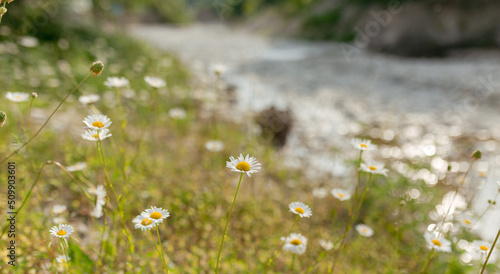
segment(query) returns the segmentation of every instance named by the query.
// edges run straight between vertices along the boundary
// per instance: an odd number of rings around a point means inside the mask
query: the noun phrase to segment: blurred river
[[[500,112],[500,52],[491,50],[462,50],[450,53],[449,57],[437,59],[409,59],[363,51],[346,54],[346,46],[340,43],[277,39],[261,36],[242,28],[230,28],[222,24],[196,24],[186,27],[176,27],[164,25],[133,25],[129,30],[131,34],[156,46],[174,53],[191,66],[196,76],[208,78],[208,66],[219,63],[228,67],[223,80],[235,86],[239,109],[259,111],[272,105],[292,109],[296,122],[285,151],[288,165],[311,167],[309,175],[314,178],[329,174],[344,179],[347,186],[350,171],[343,162],[345,157],[356,158],[356,154],[348,143],[350,138],[366,130],[371,138],[382,142],[377,153],[393,169],[416,181],[424,181],[430,188],[442,179],[449,163],[455,175],[464,171],[469,152],[476,148],[483,149],[484,160],[476,164],[471,180],[479,182],[470,188],[480,190],[473,200],[472,210],[478,215],[486,208],[488,199],[492,199],[497,190],[496,180],[500,175],[497,168],[500,164],[500,124],[498,120]],[[492,240],[500,224],[500,207],[488,213],[475,230],[485,239]],[[431,170],[410,170],[405,162],[427,163]],[[416,200],[423,198],[418,195],[409,195]],[[335,159],[335,153],[342,156]]]

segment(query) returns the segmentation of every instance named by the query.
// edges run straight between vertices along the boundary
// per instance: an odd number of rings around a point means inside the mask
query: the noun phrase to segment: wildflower
[[[360,168],[361,171],[373,174],[378,174],[382,175],[387,176],[387,174],[388,170],[384,168],[384,165],[385,164],[372,161],[373,162],[365,163],[361,163]]]
[[[100,75],[104,67],[104,65],[102,61],[96,61],[91,64],[90,71],[93,75],[94,77]]]
[[[1,111],[0,112],[0,127],[3,127],[7,120],[7,116],[5,112]]]
[[[88,95],[84,95],[79,97],[79,101],[84,105],[91,104],[98,102],[100,98],[100,96],[96,94],[92,94]]]
[[[13,102],[17,103],[24,102],[29,100],[30,96],[28,93],[16,92],[7,92],[5,96],[7,99]]]
[[[129,85],[129,80],[124,77],[108,77],[106,81],[104,83],[107,87],[112,88],[121,88],[128,87]]]
[[[90,141],[94,141],[103,140],[107,138],[112,136],[108,129],[98,130],[92,130],[90,129],[85,132],[85,133],[81,135],[82,138]]]
[[[332,189],[331,193],[333,196],[341,201],[345,201],[350,199],[351,198],[351,194],[348,192],[342,189],[338,188],[333,188],[335,189]]]
[[[87,164],[83,162],[79,162],[75,164],[67,167],[66,168],[67,171],[72,172],[80,171],[86,168],[87,166]]]
[[[149,85],[155,88],[161,88],[166,86],[166,82],[163,79],[155,77],[147,76],[144,79]]]
[[[224,147],[223,143],[219,140],[210,140],[205,143],[205,148],[210,151],[213,152],[217,152],[221,151]]]
[[[169,116],[175,119],[182,119],[186,117],[186,111],[184,109],[178,108],[173,108],[169,110]]]
[[[351,139],[351,144],[352,144],[354,148],[361,150],[367,150],[369,151],[378,149],[377,148],[377,146],[371,143],[371,140],[355,138]]]
[[[226,161],[226,167],[231,169],[231,171],[245,173],[246,173],[250,178],[252,173],[257,173],[261,168],[261,164],[255,160],[257,159],[253,157],[250,157],[248,153],[244,158],[242,154],[237,158],[230,156],[230,161]]]
[[[327,251],[331,250],[332,249],[334,245],[333,242],[325,240],[320,240],[319,243],[321,247]]]
[[[103,205],[104,207],[106,201],[105,200],[107,193],[103,185],[100,185],[95,188],[89,189],[89,193],[94,194],[97,196],[96,200],[96,204],[93,210],[90,214],[92,216],[96,218],[99,218],[103,216]]]
[[[147,218],[151,218],[153,222],[153,223],[157,224],[158,223],[162,223],[164,219],[165,219],[170,216],[168,210],[156,207],[152,207],[149,209],[147,209],[142,212],[141,215]]]
[[[483,253],[487,253],[490,251],[492,244],[485,241],[479,240],[474,240],[472,243],[475,248],[477,252]]]
[[[31,96],[33,99],[38,98],[38,93],[36,92],[32,92]]]
[[[56,257],[56,261],[60,263],[63,263],[68,261],[71,260],[70,258],[64,255],[58,255],[60,256]]]
[[[473,152],[472,157],[473,159],[477,160],[482,158],[482,152],[479,150],[477,150]]]
[[[109,127],[112,123],[110,119],[105,115],[98,114],[96,115],[90,115],[86,117],[83,121],[88,129],[92,129],[96,130],[105,129]]]
[[[321,199],[326,197],[328,193],[326,189],[327,188],[314,188],[312,191],[312,195],[317,198]]]
[[[438,236],[434,233],[427,232],[424,236],[426,240],[428,248],[433,248],[438,251],[447,252],[451,252],[451,242],[442,237],[436,237]]]
[[[373,236],[374,232],[372,228],[364,224],[357,224],[355,228],[360,235],[365,237],[369,237]]]
[[[227,69],[225,65],[221,64],[215,64],[211,66],[211,67],[213,71],[217,76],[221,76]]]
[[[306,251],[307,245],[307,238],[302,235],[298,233],[291,233],[287,238],[283,237],[280,239],[286,243],[283,246],[283,250],[289,251],[295,254],[301,255],[302,254]]]
[[[472,229],[476,221],[475,219],[470,216],[465,214],[460,214],[457,219],[462,226],[468,229]]]
[[[154,220],[149,217],[141,215],[138,215],[133,221],[135,229],[140,229],[143,231],[152,229],[155,225],[156,224]]]
[[[55,226],[50,229],[51,235],[54,236],[61,238],[65,238],[69,237],[74,230],[73,230],[72,226],[65,224],[60,224],[57,226]]]
[[[55,214],[60,214],[64,212],[65,210],[66,212],[67,206],[65,205],[61,205],[57,204],[52,207],[52,212]]]
[[[309,206],[301,202],[293,202],[289,204],[289,208],[291,212],[298,215],[302,218],[303,217],[309,217],[312,215],[312,211]]]

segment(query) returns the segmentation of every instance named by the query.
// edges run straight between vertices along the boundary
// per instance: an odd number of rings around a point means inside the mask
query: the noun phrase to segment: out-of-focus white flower
[[[447,252],[451,252],[451,242],[440,236],[436,235],[436,233],[428,232],[424,234],[424,238],[426,239],[427,245],[429,248],[433,248],[438,251]]]
[[[71,259],[64,255],[58,255],[60,256],[56,257],[56,261],[60,263],[64,263],[69,261]]]
[[[472,243],[475,248],[477,252],[482,253],[484,254],[489,252],[491,248],[492,244],[485,241],[479,240],[474,240]]]
[[[100,98],[100,96],[96,94],[92,94],[88,95],[83,95],[79,97],[79,101],[84,105],[91,104],[98,102]]]
[[[283,246],[283,250],[290,251],[291,253],[300,255],[302,254],[306,251],[307,245],[307,238],[302,235],[298,233],[292,233],[287,237],[282,237],[281,240],[285,242]]]
[[[212,71],[218,76],[222,75],[223,74],[224,74],[227,69],[227,67],[225,65],[221,64],[213,64],[211,67]]]
[[[52,212],[55,214],[60,214],[64,212],[65,210],[66,212],[67,206],[65,205],[61,205],[57,204],[52,207]]]
[[[151,218],[143,215],[138,215],[133,221],[135,229],[140,229],[143,231],[152,229],[156,224]]]
[[[5,96],[6,98],[7,99],[13,102],[18,103],[27,101],[30,99],[30,95],[28,93],[18,92],[7,92]]]
[[[169,116],[175,119],[182,119],[186,117],[186,111],[184,109],[178,108],[173,108],[169,110]]]
[[[66,168],[69,172],[73,172],[80,171],[86,168],[87,166],[87,164],[83,162],[79,162],[75,164],[67,167]]]
[[[325,188],[314,188],[312,192],[312,195],[317,198],[321,199],[326,197],[328,193],[327,189]]]
[[[128,87],[129,85],[129,80],[124,77],[108,77],[106,81],[104,83],[107,87],[112,88],[121,88]]]
[[[331,250],[332,249],[334,245],[333,242],[325,240],[320,240],[319,243],[321,247],[327,251]]]
[[[367,163],[361,163],[360,168],[361,171],[373,174],[378,174],[382,175],[387,176],[388,170],[384,168],[384,165],[385,164],[372,161],[371,161]]]
[[[157,77],[147,76],[144,79],[149,85],[155,88],[161,88],[166,86],[166,82],[162,79]]]
[[[92,130],[90,129],[85,132],[85,133],[81,135],[82,138],[86,140],[93,141],[103,140],[107,138],[112,136],[108,129],[104,129],[99,131],[97,130]]]
[[[352,144],[354,148],[361,150],[376,150],[377,148],[377,146],[371,143],[371,140],[361,139],[357,138],[353,138],[352,140],[351,138],[351,144]]]
[[[461,224],[460,225],[468,229],[472,229],[476,222],[475,218],[474,218],[468,214],[462,214],[457,217],[457,221]]]
[[[374,232],[372,228],[364,224],[357,224],[355,228],[359,234],[365,237],[369,237],[373,236]]]
[[[23,47],[33,48],[37,46],[38,46],[39,42],[37,38],[30,36],[21,36],[20,38],[19,36],[17,43],[20,45],[25,46]]]
[[[205,148],[210,151],[213,152],[217,152],[221,151],[224,147],[223,143],[219,140],[210,140],[205,143]]]
[[[65,218],[61,217],[55,217],[54,219],[53,217],[53,222],[57,224],[65,223],[66,222]]]
[[[341,201],[345,201],[350,199],[351,198],[351,194],[347,191],[339,188],[335,188],[333,189],[332,189],[331,193],[333,196]]]
[[[96,217],[94,218],[99,218],[103,216],[103,206],[104,206],[106,202],[105,198],[106,198],[107,193],[103,185],[99,185],[95,188],[89,189],[89,193],[94,194],[97,196],[96,200],[96,204],[92,212],[91,211],[91,216]]]

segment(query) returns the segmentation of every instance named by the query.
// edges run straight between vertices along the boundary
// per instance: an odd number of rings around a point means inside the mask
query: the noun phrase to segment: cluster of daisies
[[[157,207],[156,208],[155,206],[145,210],[133,220],[134,225],[136,230],[137,229],[141,229],[142,231],[149,230],[150,230],[158,225],[159,224],[164,222],[162,221],[170,216],[170,215],[169,211],[165,209]]]
[[[67,224],[58,224],[60,225],[54,226],[50,229],[50,233],[54,238],[58,238],[65,242],[68,238],[69,239],[74,230],[72,226]],[[63,255],[60,255],[56,257],[56,261],[62,263],[67,262],[71,259],[70,258],[67,254]]]
[[[291,253],[301,255],[306,251],[307,245],[307,238],[299,233],[291,233],[285,237],[282,237],[281,240],[283,243],[282,249]],[[312,216],[312,211],[309,206],[301,202],[293,202],[289,204],[289,211],[295,214],[299,217],[304,218],[304,217],[308,218]]]
[[[83,122],[86,126],[86,132],[81,135],[83,139],[96,142],[101,141],[107,138],[113,136],[108,129],[112,123],[110,119],[105,115],[99,114],[94,115],[90,115],[85,118]]]

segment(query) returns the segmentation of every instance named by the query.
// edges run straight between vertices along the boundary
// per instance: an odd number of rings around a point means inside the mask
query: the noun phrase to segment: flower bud
[[[4,127],[2,126],[6,123],[7,117],[6,113],[2,111],[0,111],[0,127]]]
[[[473,152],[472,157],[472,158],[478,160],[476,159],[481,159],[482,155],[481,151],[479,150],[477,150]]]
[[[92,73],[94,77],[100,75],[104,67],[104,66],[103,62],[99,61],[94,61],[96,62],[93,62],[90,68],[90,70]]]
[[[31,96],[33,99],[38,98],[38,96],[37,92],[32,92]]]
[[[0,16],[2,16],[7,13],[7,9],[4,7],[0,7]]]

